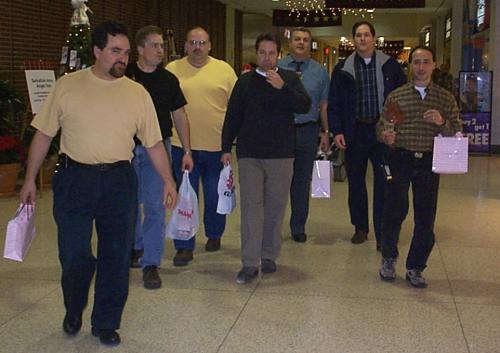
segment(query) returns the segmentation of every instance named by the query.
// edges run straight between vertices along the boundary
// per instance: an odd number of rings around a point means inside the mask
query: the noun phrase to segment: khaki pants
[[[288,199],[293,170],[293,158],[285,159],[263,159],[243,158],[238,160],[240,188],[241,216],[241,239],[242,265],[248,267],[259,267],[261,259],[276,260],[279,254],[281,245],[281,233],[284,214]]]

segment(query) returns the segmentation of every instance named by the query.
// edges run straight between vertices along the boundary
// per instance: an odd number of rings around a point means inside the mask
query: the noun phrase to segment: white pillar
[[[451,63],[450,72],[454,77],[458,77],[459,72],[462,67],[462,50],[463,24],[463,12],[464,0],[453,0],[452,15],[452,28],[451,51]]]
[[[227,4],[226,7],[226,23],[225,27],[226,31],[225,50],[225,61],[229,64],[234,67],[235,55],[234,50],[235,52],[234,42],[235,44],[235,7],[231,5]]]
[[[496,147],[492,148],[498,152],[500,151],[500,53],[497,51],[500,50],[500,44],[498,44],[496,39],[500,34],[500,6],[496,0],[491,1],[490,16],[489,51],[489,69],[493,71],[493,82],[492,111],[492,129],[491,144]]]

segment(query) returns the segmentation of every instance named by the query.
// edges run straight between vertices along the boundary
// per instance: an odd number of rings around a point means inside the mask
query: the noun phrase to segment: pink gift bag
[[[8,222],[4,250],[4,258],[22,262],[28,251],[35,236],[35,216],[34,218],[35,209],[34,205],[27,205],[21,204],[18,209],[13,219]]]

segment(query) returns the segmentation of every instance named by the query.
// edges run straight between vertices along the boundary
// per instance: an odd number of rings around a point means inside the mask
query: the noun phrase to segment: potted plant
[[[21,169],[21,165],[26,155],[26,148],[22,142],[21,138],[21,134],[27,114],[27,106],[24,97],[18,93],[13,84],[5,80],[0,80],[0,196],[10,196],[15,194],[15,188],[18,174]]]

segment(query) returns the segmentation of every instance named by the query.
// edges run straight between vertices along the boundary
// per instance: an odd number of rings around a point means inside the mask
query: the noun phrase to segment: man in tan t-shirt
[[[26,178],[20,194],[21,202],[25,204],[34,203],[36,195],[35,177],[54,137],[61,128],[60,160],[53,180],[54,216],[58,230],[59,257],[62,267],[62,277],[61,281],[66,312],[62,327],[65,333],[71,336],[78,334],[82,324],[82,313],[87,303],[91,280],[96,272],[94,304],[91,320],[92,332],[104,345],[119,345],[120,337],[116,331],[119,327],[128,292],[130,254],[133,241],[137,199],[136,175],[130,163],[133,156],[134,135],[138,136],[147,150],[150,158],[164,181],[163,199],[168,208],[176,202],[176,192],[169,161],[163,143],[154,107],[150,95],[141,85],[123,76],[128,61],[130,46],[125,28],[119,23],[108,21],[96,27],[92,34],[92,48],[96,61],[92,67],[65,76],[60,79],[32,124],[37,130],[30,148]],[[97,245],[97,259],[92,255],[91,242],[94,221],[98,236]]]

